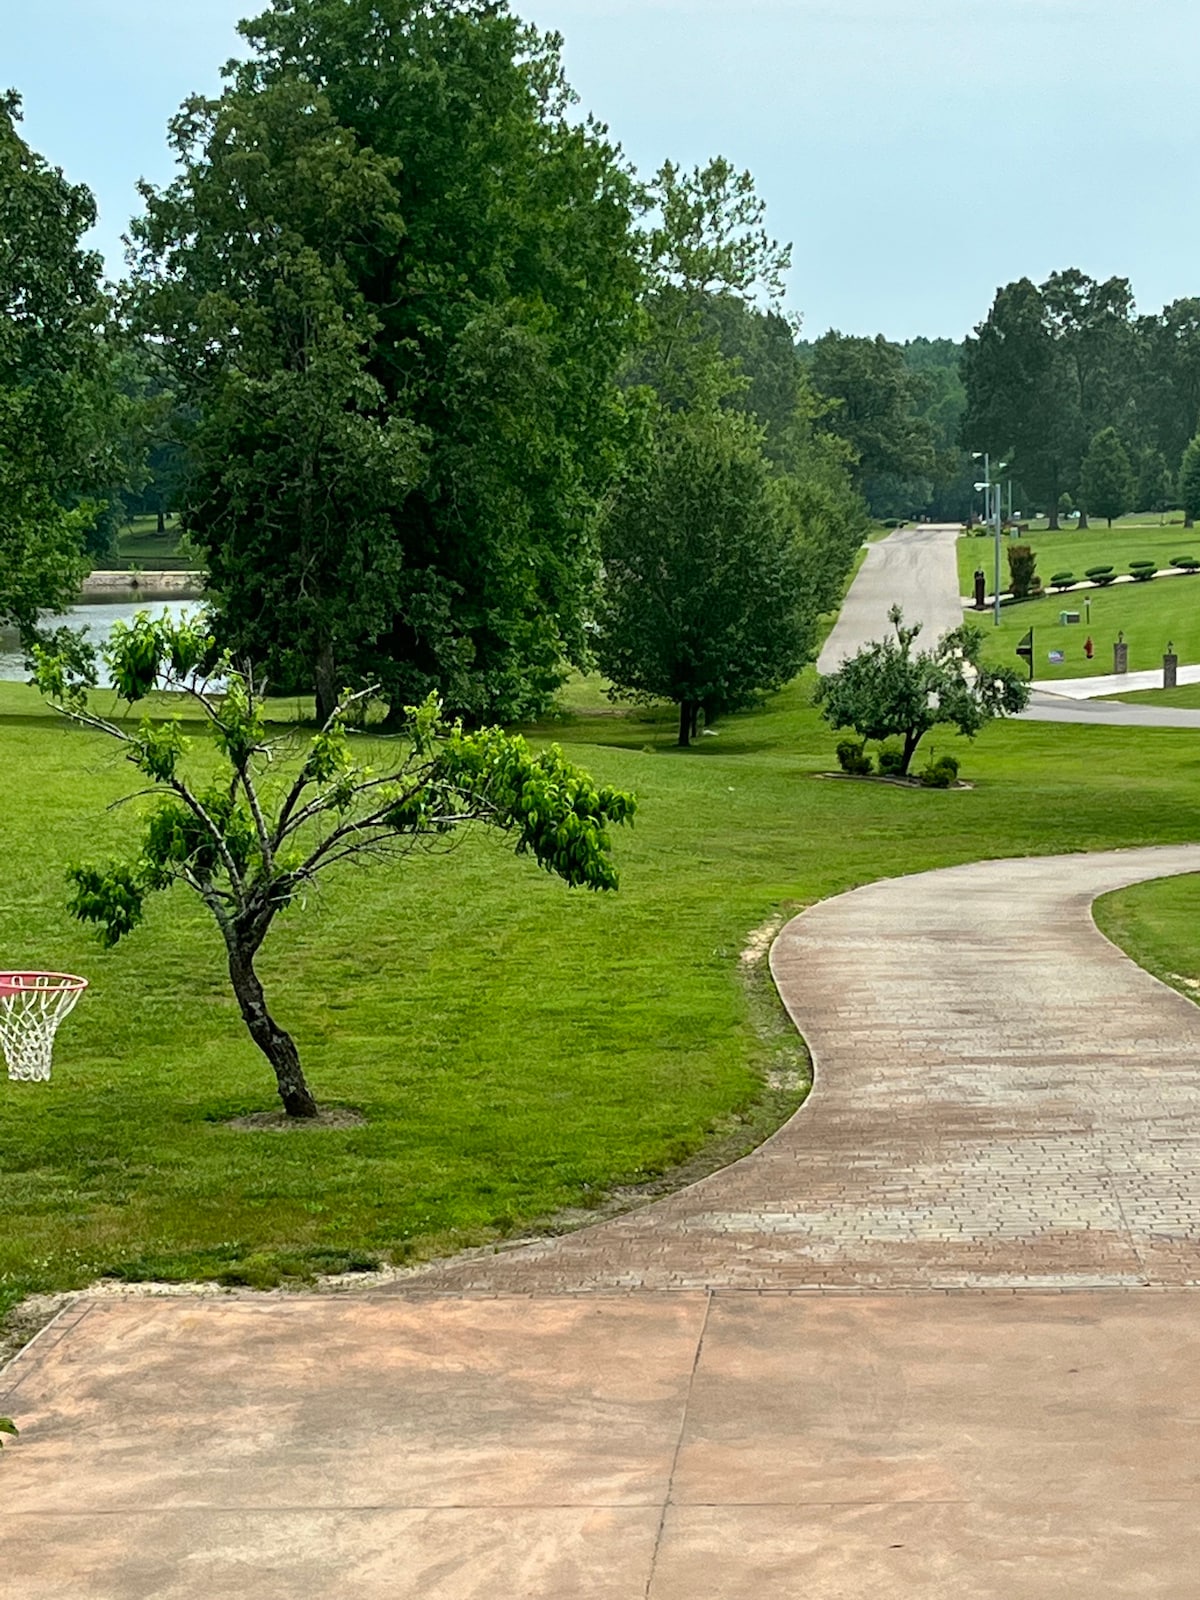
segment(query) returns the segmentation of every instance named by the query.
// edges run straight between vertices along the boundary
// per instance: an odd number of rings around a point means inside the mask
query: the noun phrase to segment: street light
[[[985,463],[985,479],[974,485],[976,492],[984,492],[987,515],[993,523],[994,539],[994,626],[1000,626],[1000,584],[1001,562],[1000,555],[1002,511],[1002,488],[997,476],[1009,465],[1004,462],[998,462],[995,468],[996,480],[994,481],[988,452],[972,452],[974,460],[982,457]]]

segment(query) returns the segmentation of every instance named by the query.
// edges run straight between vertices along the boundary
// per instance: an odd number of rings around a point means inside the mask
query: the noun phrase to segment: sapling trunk
[[[287,1115],[296,1119],[317,1117],[318,1108],[304,1077],[297,1048],[291,1036],[273,1020],[267,1008],[261,983],[254,969],[252,952],[232,938],[229,942],[229,969],[231,981],[244,1020],[251,1037],[270,1063],[275,1074],[280,1097]]]

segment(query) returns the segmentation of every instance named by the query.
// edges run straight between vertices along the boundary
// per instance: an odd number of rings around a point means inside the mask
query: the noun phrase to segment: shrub
[[[1157,568],[1156,563],[1149,561],[1139,561],[1130,563],[1129,569],[1132,576],[1136,582],[1143,582],[1151,580],[1155,575]]]
[[[856,775],[865,775],[871,773],[873,766],[871,757],[866,754],[863,741],[847,739],[837,743],[835,752],[841,771]]]
[[[894,529],[902,528],[907,525],[905,519],[897,518],[885,518],[882,523],[885,528]]]
[[[1107,586],[1115,581],[1116,575],[1114,567],[1110,566],[1096,566],[1086,570],[1085,576],[1099,586]]]
[[[899,748],[892,746],[883,746],[878,753],[878,768],[881,775],[892,776],[900,775],[904,770],[903,751]]]
[[[951,755],[943,755],[926,766],[919,775],[920,784],[925,787],[947,789],[956,781],[959,767],[957,759]]]
[[[1036,570],[1036,555],[1028,544],[1015,544],[1008,547],[1007,556],[1010,573],[1010,591],[1015,598],[1024,598],[1030,593]]]
[[[1193,571],[1200,567],[1200,558],[1189,555],[1182,555],[1171,558],[1171,566],[1187,571]]]
[[[1077,581],[1073,573],[1069,572],[1060,572],[1053,575],[1050,580],[1051,586],[1060,591],[1073,585]]]
[[[1029,590],[1029,597],[1034,598],[1040,596],[1043,592],[1042,580],[1035,574],[1031,580]]]

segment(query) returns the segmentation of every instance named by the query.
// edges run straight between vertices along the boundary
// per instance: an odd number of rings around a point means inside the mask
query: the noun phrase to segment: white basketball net
[[[0,1045],[7,1064],[9,1078],[18,1081],[46,1081],[50,1080],[53,1042],[59,1024],[73,1008],[87,984],[86,980],[69,974],[0,972]]]

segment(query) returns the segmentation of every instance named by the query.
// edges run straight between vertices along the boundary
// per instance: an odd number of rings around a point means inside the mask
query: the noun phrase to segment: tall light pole
[[[1000,622],[1001,543],[1002,521],[1002,488],[997,475],[1004,470],[1008,463],[1000,462],[996,466],[997,481],[993,482],[989,453],[972,452],[977,460],[982,453],[985,464],[985,479],[974,485],[977,492],[984,492],[986,509],[993,524],[994,542],[994,580],[993,599],[994,625],[998,627]]]

